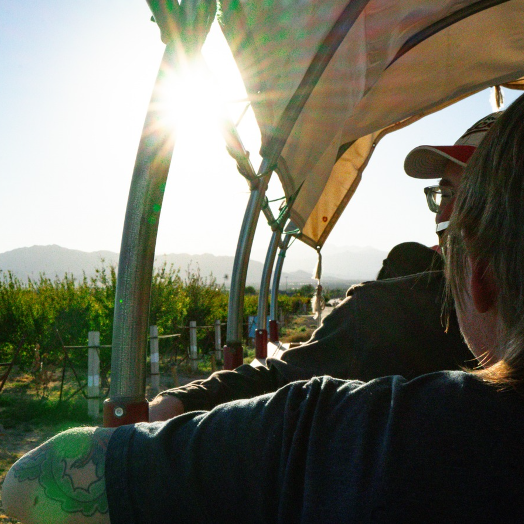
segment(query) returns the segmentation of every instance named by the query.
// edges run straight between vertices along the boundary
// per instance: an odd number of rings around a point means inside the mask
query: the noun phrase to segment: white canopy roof
[[[396,0],[277,0],[258,2],[247,0],[222,0],[220,21],[244,80],[262,135],[262,154],[277,170],[288,199],[299,192],[291,210],[291,220],[302,232],[301,239],[313,246],[322,246],[357,187],[374,147],[383,135],[489,86],[504,84],[524,77],[524,0]]]

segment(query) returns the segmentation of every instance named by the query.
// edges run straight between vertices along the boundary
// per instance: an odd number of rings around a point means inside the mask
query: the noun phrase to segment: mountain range
[[[37,279],[41,273],[51,278],[62,277],[67,273],[81,279],[84,273],[89,277],[94,275],[96,269],[106,265],[118,265],[118,253],[106,251],[87,252],[69,249],[55,245],[26,247],[0,253],[0,271],[5,273],[10,272],[24,282],[28,278]],[[348,248],[341,252],[335,252],[323,256],[323,267],[322,284],[327,287],[343,288],[360,281],[374,279],[387,253],[373,248]],[[155,267],[161,267],[164,263],[169,267],[180,268],[183,276],[190,267],[193,271],[198,268],[202,276],[214,276],[218,283],[228,286],[234,260],[234,256],[217,256],[210,254],[189,255],[184,253],[159,255],[155,259]],[[311,268],[304,268],[303,258],[290,256],[288,252],[281,280],[281,287],[296,287],[306,284],[315,284]],[[264,263],[252,259],[249,264],[247,280],[247,285],[259,286]]]

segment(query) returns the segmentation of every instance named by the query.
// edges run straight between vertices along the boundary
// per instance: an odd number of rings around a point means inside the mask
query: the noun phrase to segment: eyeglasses
[[[443,187],[436,185],[438,186],[431,186],[424,188],[424,192],[426,196],[427,203],[429,208],[431,212],[437,213],[441,207],[449,204],[456,194],[454,190],[448,187]]]

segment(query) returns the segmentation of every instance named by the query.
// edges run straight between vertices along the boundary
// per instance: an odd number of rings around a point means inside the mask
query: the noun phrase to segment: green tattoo
[[[13,466],[15,477],[21,482],[36,479],[49,499],[59,502],[63,511],[69,513],[81,512],[85,516],[91,516],[98,512],[104,514],[108,512],[108,504],[105,489],[105,453],[110,435],[106,432],[88,430],[84,429],[73,430],[57,436],[25,458],[22,464]]]

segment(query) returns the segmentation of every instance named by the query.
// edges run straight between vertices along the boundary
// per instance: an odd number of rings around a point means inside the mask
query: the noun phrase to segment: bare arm
[[[7,514],[22,521],[26,524],[57,522],[64,524],[97,523],[103,524],[110,523],[105,483],[105,458],[108,441],[114,429],[84,427],[69,430],[54,437],[25,455],[12,466],[5,479],[2,491],[2,503]]]
[[[150,422],[167,420],[184,413],[184,405],[177,397],[170,395],[157,395],[149,404],[149,420]]]

